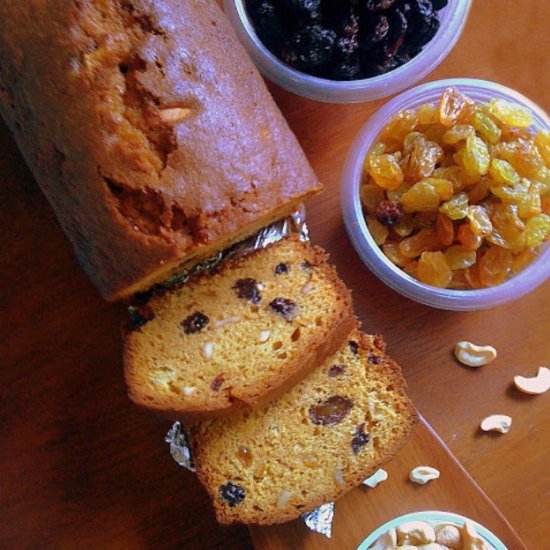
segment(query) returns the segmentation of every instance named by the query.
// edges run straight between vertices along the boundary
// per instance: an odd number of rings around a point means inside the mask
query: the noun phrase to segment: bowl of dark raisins
[[[517,91],[493,82],[474,79],[447,79],[419,85],[394,97],[370,117],[354,141],[343,169],[341,195],[343,217],[350,241],[366,266],[390,288],[412,300],[439,309],[466,311],[488,309],[519,299],[550,279],[550,118],[545,111]],[[428,205],[424,192],[429,185],[450,184],[450,194]],[[398,187],[377,178],[377,166],[382,166],[384,178],[401,174],[404,178]],[[484,211],[490,227],[480,225],[479,211]],[[441,155],[430,158],[430,151],[440,148]],[[395,173],[389,170],[395,161],[400,167]],[[483,147],[484,138],[490,144]],[[377,188],[386,184],[386,190]]]
[[[262,74],[282,87],[299,95],[324,102],[345,103],[368,101],[389,96],[406,88],[428,75],[450,52],[460,37],[468,15],[472,0],[224,0],[224,9],[243,45]]]

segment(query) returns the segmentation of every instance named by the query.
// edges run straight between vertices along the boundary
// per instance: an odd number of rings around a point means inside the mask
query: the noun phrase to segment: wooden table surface
[[[0,125],[0,305],[0,473],[0,548],[213,548],[244,549],[252,546],[245,527],[223,528],[215,524],[208,500],[193,477],[174,463],[162,439],[170,423],[136,408],[127,399],[122,375],[119,327],[125,308],[103,302],[80,269],[47,203],[24,164],[6,128]],[[392,356],[402,364],[414,402],[470,474],[504,514],[530,549],[547,548],[550,532],[550,426],[550,395],[534,397],[519,395],[510,385],[515,374],[533,375],[539,365],[550,364],[550,281],[519,302],[485,312],[457,313],[434,310],[401,298],[373,276],[356,256],[344,232],[339,205],[339,177],[347,150],[360,127],[382,102],[350,106],[326,105],[309,101],[272,87],[273,93],[326,187],[325,193],[308,205],[312,239],[329,250],[344,280],[354,291],[356,309],[367,331],[383,333]],[[494,80],[516,88],[550,111],[549,31],[550,3],[534,0],[475,0],[467,27],[457,47],[430,78],[475,77]],[[450,354],[455,342],[464,339],[496,346],[500,358],[483,369],[473,370],[457,365]],[[479,435],[478,421],[492,412],[513,416],[512,432],[503,436]]]

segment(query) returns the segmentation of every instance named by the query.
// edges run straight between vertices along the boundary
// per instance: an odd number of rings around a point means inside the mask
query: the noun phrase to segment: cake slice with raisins
[[[170,414],[177,418],[196,418],[224,413],[243,405],[251,407],[293,386],[341,346],[357,322],[353,313],[350,293],[332,266],[327,264],[327,255],[321,250],[292,236],[266,248],[225,264],[217,272],[207,273],[192,279],[184,286],[161,295],[153,296],[133,317],[133,325],[125,336],[124,347],[125,374],[131,398],[138,404]]]
[[[292,520],[302,513],[334,500],[359,484],[396,453],[407,441],[418,421],[415,409],[405,393],[406,385],[398,365],[385,355],[385,346],[381,338],[355,332],[340,350],[289,392],[252,412],[239,412],[236,416],[206,421],[191,428],[191,439],[198,476],[212,498],[218,522],[224,523],[269,524]]]

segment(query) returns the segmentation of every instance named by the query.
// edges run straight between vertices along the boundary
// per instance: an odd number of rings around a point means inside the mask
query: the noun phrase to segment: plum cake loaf
[[[327,264],[327,255],[319,248],[300,241],[296,236],[288,238],[236,260],[227,262],[217,271],[192,278],[185,286],[154,297],[134,311],[124,344],[125,374],[131,398],[138,404],[188,419],[219,414],[242,405],[253,407],[263,400],[293,386],[340,347],[357,322],[353,313],[350,293],[333,268]]]
[[[334,500],[360,483],[402,447],[415,427],[417,417],[414,407],[405,393],[406,385],[398,365],[384,354],[385,346],[381,338],[355,332],[337,353],[287,393],[254,411],[239,411],[236,416],[205,421],[191,428],[191,439],[198,476],[212,498],[218,522],[224,523],[269,524],[293,520],[302,513]]]
[[[107,299],[126,298],[169,278],[185,264],[194,263],[208,257],[294,211],[299,204],[322,189],[296,139],[215,0],[0,0],[0,111],[36,179],[54,209],[85,270]]]

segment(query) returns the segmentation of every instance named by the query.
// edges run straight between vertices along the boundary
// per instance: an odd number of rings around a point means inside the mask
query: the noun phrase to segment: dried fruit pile
[[[366,78],[386,73],[405,63],[417,55],[425,44],[431,40],[439,28],[438,11],[447,5],[447,0],[312,0],[246,0],[246,5],[258,36],[269,50],[287,64],[305,73],[334,80],[348,80]]]
[[[550,132],[545,130],[535,133],[529,130],[533,122],[532,113],[524,107],[499,99],[493,99],[487,104],[475,103],[456,89],[448,88],[442,95],[438,105],[426,104],[414,111],[406,110],[395,115],[382,131],[377,142],[366,157],[361,196],[368,227],[374,239],[391,261],[422,282],[438,287],[457,289],[473,289],[498,285],[527,266],[537,255],[537,250],[550,236]]]

